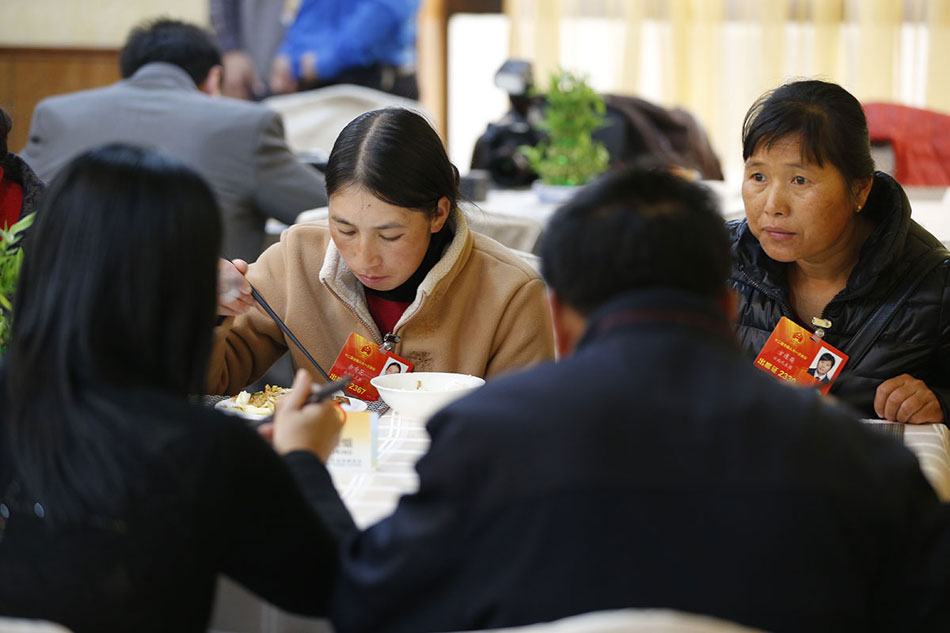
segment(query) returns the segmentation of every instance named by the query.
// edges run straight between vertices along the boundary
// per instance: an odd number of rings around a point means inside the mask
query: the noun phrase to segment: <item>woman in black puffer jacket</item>
[[[760,98],[746,116],[743,132],[744,177],[742,191],[747,219],[730,223],[735,264],[731,280],[739,294],[738,337],[747,354],[755,358],[782,315],[819,334],[830,344],[849,355],[851,341],[876,309],[897,291],[918,280],[918,284],[863,357],[849,360],[830,391],[866,416],[913,423],[950,421],[950,255],[937,239],[911,219],[911,207],[900,185],[888,175],[874,171],[865,117],[858,100],[838,85],[812,80],[789,83]],[[921,274],[909,272],[925,258],[929,263]]]

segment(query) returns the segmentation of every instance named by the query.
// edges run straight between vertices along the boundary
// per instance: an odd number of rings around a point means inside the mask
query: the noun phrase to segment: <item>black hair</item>
[[[873,177],[874,169],[866,118],[861,105],[856,98],[839,85],[818,80],[801,80],[788,83],[762,95],[751,107],[744,118],[742,139],[744,160],[748,159],[762,143],[767,149],[779,140],[798,135],[803,159],[821,166],[827,161],[841,172],[850,195],[857,180]]]
[[[12,120],[3,108],[0,108],[0,159],[2,159],[8,154],[8,135],[12,128]]]
[[[830,353],[825,352],[827,353],[824,353],[819,357],[818,362],[824,361],[828,361],[832,362],[833,365],[835,361],[835,360],[834,356]]]
[[[583,315],[588,315],[614,296],[634,289],[652,287],[681,289],[715,299],[724,292],[731,265],[729,240],[714,198],[705,188],[660,169],[628,167],[607,174],[586,187],[555,212],[546,226],[541,243],[541,271],[546,282],[562,301]]]
[[[325,174],[328,197],[344,188],[355,185],[365,189],[381,200],[396,206],[425,211],[430,217],[436,213],[438,202],[443,196],[449,200],[453,209],[457,206],[459,195],[459,172],[450,161],[440,138],[435,130],[420,114],[404,108],[386,108],[365,113],[357,117],[344,128],[336,140],[329,157]]]
[[[221,52],[212,35],[201,27],[172,19],[162,18],[139,25],[132,29],[121,52],[119,61],[122,78],[129,78],[144,65],[154,62],[164,62],[176,65],[186,71],[196,85],[204,81],[213,67],[222,64]]]
[[[122,498],[122,464],[129,447],[116,440],[116,428],[148,418],[145,411],[118,411],[114,402],[115,394],[139,388],[181,396],[203,391],[216,315],[217,254],[221,237],[221,223],[215,199],[207,184],[185,164],[148,149],[116,144],[93,149],[75,158],[56,178],[45,196],[24,256],[14,302],[14,318],[6,361],[7,409],[3,428],[18,471],[28,489],[55,509],[56,519],[75,516],[93,503]]]

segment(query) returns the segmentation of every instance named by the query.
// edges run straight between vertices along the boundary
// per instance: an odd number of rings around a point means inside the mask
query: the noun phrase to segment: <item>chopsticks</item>
[[[329,376],[307,350],[303,346],[296,337],[269,305],[255,288],[251,285],[251,295],[265,311],[275,322],[283,332],[297,347],[313,365],[327,382],[331,381]]]

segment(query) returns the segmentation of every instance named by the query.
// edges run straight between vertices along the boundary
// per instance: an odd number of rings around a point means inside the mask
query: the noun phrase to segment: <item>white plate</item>
[[[234,407],[236,407],[236,403],[229,397],[218,402],[214,406],[214,408],[221,410],[230,415],[234,415],[251,420],[258,420],[265,419],[266,415],[255,414],[243,411]]]
[[[349,405],[341,405],[342,409],[347,412],[359,412],[367,410],[368,404],[364,401],[355,398],[351,396],[346,396],[349,400]]]
[[[228,414],[235,415],[251,420],[258,420],[265,419],[266,415],[255,414],[246,412],[236,408],[236,404],[230,397],[217,402],[214,406],[214,408],[221,410]],[[346,396],[349,400],[349,404],[341,405],[342,409],[347,412],[359,412],[367,410],[368,406],[366,402],[355,398],[351,396]]]

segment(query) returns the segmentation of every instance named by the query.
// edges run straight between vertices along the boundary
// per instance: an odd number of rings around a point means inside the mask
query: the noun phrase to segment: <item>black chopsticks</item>
[[[251,290],[252,296],[264,310],[275,322],[284,333],[297,347],[313,365],[327,382],[331,381],[329,376],[318,363],[304,347],[256,289],[252,285]]]

